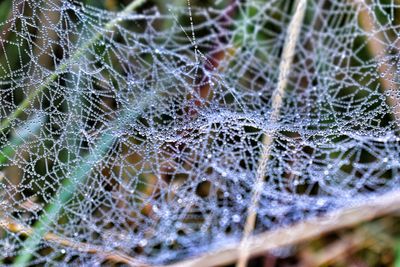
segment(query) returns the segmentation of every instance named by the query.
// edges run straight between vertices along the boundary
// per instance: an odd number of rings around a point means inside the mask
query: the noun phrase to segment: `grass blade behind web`
[[[79,185],[83,182],[94,166],[95,166],[105,157],[115,140],[115,137],[110,130],[103,133],[96,144],[94,148],[86,157],[82,159],[83,163],[75,168],[72,173],[70,178],[66,179],[62,184],[58,192],[54,197],[52,202],[46,206],[43,213],[34,225],[32,234],[22,243],[22,248],[18,254],[14,262],[14,266],[26,266],[49,227],[56,221],[66,202],[71,199]],[[101,37],[101,33],[97,33],[86,43],[79,49],[65,62],[58,67],[56,72],[47,78],[42,86],[30,94],[16,110],[5,120],[0,125],[0,132],[8,127],[12,121],[16,118],[30,105],[32,100],[52,82],[58,77],[60,71],[64,70],[68,67],[69,63],[83,55],[87,48]],[[134,10],[147,1],[145,0],[135,0],[121,12],[124,13]],[[104,29],[110,30],[119,22],[118,17],[107,24]],[[148,103],[144,99],[143,104]]]
[[[394,267],[400,267],[400,239],[398,239],[395,245],[395,258]]]
[[[83,163],[75,168],[70,178],[65,180],[59,191],[55,196],[53,201],[46,207],[43,213],[33,227],[33,232],[22,245],[22,249],[14,262],[14,266],[25,266],[30,260],[36,248],[49,228],[58,218],[60,212],[67,201],[71,199],[79,184],[83,182],[85,178],[91,170],[106,154],[114,141],[114,136],[109,132],[105,132],[100,138],[93,151],[82,160]]]
[[[35,135],[38,131],[42,125],[45,117],[41,115],[37,115],[25,122],[24,125],[20,127],[15,130],[15,134],[10,138],[9,144],[3,147],[0,152],[0,168],[2,168],[2,165],[8,162],[10,158],[14,155],[17,149],[25,142]]]
[[[0,123],[0,133],[6,129],[10,126],[11,122],[17,118],[31,105],[35,98],[49,86],[62,72],[66,70],[69,65],[84,54],[87,48],[88,48],[102,37],[103,32],[98,32],[80,47],[73,55],[64,62],[57,67],[53,74],[44,80],[42,85],[37,89],[33,91],[27,97],[9,116]],[[140,6],[146,2],[146,0],[135,0],[124,9],[121,13],[122,14],[132,11],[136,9]],[[117,18],[111,21],[105,25],[104,30],[112,30],[119,22],[120,17],[118,15]]]

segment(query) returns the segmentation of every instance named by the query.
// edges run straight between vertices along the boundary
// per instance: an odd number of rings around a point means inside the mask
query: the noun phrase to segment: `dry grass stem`
[[[71,248],[78,251],[97,255],[104,260],[116,263],[122,263],[130,266],[141,267],[149,266],[125,254],[118,251],[108,251],[104,248],[86,243],[81,242],[77,242],[61,236],[49,232],[44,235],[43,239],[50,242],[55,243],[61,246]],[[8,218],[4,219],[4,218],[0,220],[0,227],[9,231],[15,233],[27,236],[31,235],[33,232],[33,228],[24,226]]]
[[[400,190],[397,190],[378,196],[373,197],[366,199],[361,203],[329,213],[323,216],[310,219],[287,227],[265,232],[248,238],[247,243],[248,255],[253,256],[260,255],[268,251],[281,248],[285,246],[294,245],[304,241],[316,238],[322,235],[336,230],[354,226],[363,222],[371,220],[378,217],[393,213],[400,210]],[[169,265],[168,267],[195,267],[218,266],[235,263],[239,258],[241,247],[241,243],[233,243],[222,248],[195,258]]]
[[[291,66],[294,57],[296,44],[300,33],[301,27],[305,13],[307,1],[305,0],[296,0],[296,9],[288,28],[279,68],[279,76],[277,86],[273,94],[270,121],[272,123],[277,121],[278,119],[283,100]],[[249,248],[248,240],[254,229],[257,215],[257,210],[265,174],[266,167],[270,156],[270,150],[273,139],[273,134],[269,133],[264,135],[263,140],[263,149],[257,171],[255,184],[253,190],[250,204],[248,208],[245,226],[239,252],[239,259],[236,266],[239,267],[245,267],[250,253]]]

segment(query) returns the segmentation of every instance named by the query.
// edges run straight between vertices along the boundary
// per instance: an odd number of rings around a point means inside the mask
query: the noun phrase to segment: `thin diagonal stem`
[[[0,5],[0,19],[7,18],[6,20],[9,20],[12,16],[12,1],[10,0],[5,0],[7,1],[3,1]],[[1,28],[1,25],[0,28],[0,45],[2,44],[7,37],[7,36],[9,32],[10,22],[8,22],[0,21],[0,23],[4,23]]]
[[[117,263],[122,263],[127,264],[131,266],[141,266],[143,267],[147,265],[123,253],[118,251],[108,250],[105,248],[98,246],[82,242],[78,242],[58,235],[50,232],[47,232],[43,237],[44,240],[57,244],[64,247],[69,248],[83,252],[97,255],[105,260]],[[22,235],[27,236],[31,236],[34,230],[30,227],[24,226],[13,220],[9,218],[0,219],[0,227],[8,231]]]
[[[82,160],[82,164],[76,167],[72,172],[70,177],[64,181],[51,203],[47,205],[44,211],[37,221],[32,229],[32,233],[22,244],[22,248],[15,260],[14,266],[26,266],[30,260],[38,245],[51,226],[58,218],[64,206],[74,195],[78,185],[84,181],[91,169],[95,166],[105,157],[115,140],[115,138],[111,130],[108,130],[103,133],[96,144],[93,150]],[[101,33],[98,33],[80,49],[79,48],[72,57],[59,67],[59,69],[66,69],[70,61],[75,59],[84,54],[85,49],[101,37]],[[135,9],[145,2],[145,0],[136,0],[126,7],[121,13],[125,13]],[[107,30],[111,29],[118,23],[119,19],[118,17],[104,26]],[[36,96],[47,86],[43,86],[36,91],[28,98],[31,100]],[[23,112],[23,108],[28,106],[30,101],[26,102],[27,100],[16,110],[20,113]],[[45,81],[51,83],[58,76],[58,72],[57,72]],[[14,113],[12,118],[16,118],[19,115]],[[148,102],[144,100],[142,103],[143,105]],[[7,128],[11,120],[8,120]],[[133,114],[129,114],[129,116],[136,116]],[[3,130],[3,122],[1,130]]]
[[[289,74],[295,53],[295,49],[300,32],[306,8],[307,0],[296,0],[296,9],[288,28],[279,68],[279,76],[277,86],[272,97],[272,105],[270,119],[271,124],[279,119],[280,111],[288,81]],[[248,208],[247,215],[240,247],[239,258],[236,267],[245,267],[248,260],[249,254],[248,239],[253,231],[254,230],[258,207],[263,185],[266,169],[270,156],[270,151],[273,140],[273,133],[264,134],[263,141],[263,148],[256,175],[256,179],[251,198],[250,204]]]
[[[337,230],[355,226],[363,222],[370,221],[379,217],[394,213],[400,210],[400,190],[394,191],[364,199],[357,204],[349,206],[343,208],[326,214],[320,217],[317,217],[282,228],[265,232],[249,237],[248,243],[248,247],[250,255],[260,255],[268,251],[296,244],[319,237],[330,232]],[[240,257],[241,245],[238,243],[233,243],[203,255],[167,266],[168,267],[193,267],[216,266],[222,266],[234,263]]]
[[[0,133],[6,129],[10,126],[11,122],[17,118],[31,105],[32,105],[36,97],[42,93],[52,82],[56,80],[58,76],[66,70],[71,64],[73,62],[84,54],[87,49],[94,43],[99,40],[105,32],[97,32],[96,34],[75,51],[75,53],[69,58],[59,65],[53,73],[45,79],[40,87],[30,93],[18,107],[5,119],[0,123]],[[130,4],[121,12],[119,16],[107,23],[104,27],[105,31],[109,31],[113,29],[119,22],[121,17],[129,12],[134,10],[146,2],[146,0],[135,0]]]
[[[64,181],[59,191],[54,197],[54,200],[48,205],[46,207],[44,211],[32,228],[32,234],[22,243],[22,247],[14,263],[14,266],[26,266],[30,260],[38,245],[51,226],[58,218],[63,207],[73,196],[78,186],[90,172],[92,167],[96,165],[106,154],[114,141],[114,136],[110,133],[106,132],[100,139],[97,146],[95,148],[91,153],[82,160],[83,164],[77,166],[69,178]]]

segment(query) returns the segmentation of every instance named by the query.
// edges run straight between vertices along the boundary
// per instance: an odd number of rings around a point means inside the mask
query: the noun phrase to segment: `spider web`
[[[27,101],[22,112],[2,126],[0,136],[1,204],[0,208],[2,229],[0,246],[4,264],[11,263],[23,246],[26,234],[6,226],[10,222],[25,227],[33,227],[68,179],[76,184],[62,210],[46,227],[46,231],[72,242],[66,246],[44,237],[34,252],[31,264],[77,264],[91,266],[106,262],[108,253],[118,251],[147,264],[163,264],[194,256],[241,238],[263,148],[270,151],[257,213],[256,233],[283,226],[363,201],[374,195],[398,188],[400,140],[398,128],[400,123],[399,100],[399,47],[400,3],[396,1],[307,1],[307,8],[289,75],[278,120],[270,120],[273,95],[278,81],[282,51],[294,7],[293,1],[218,1],[205,7],[198,3],[170,4],[168,9],[146,6],[135,12],[113,13],[79,3],[62,0],[40,1],[14,1],[12,16],[0,25],[4,30],[0,38],[0,122],[5,122]],[[265,135],[274,137],[272,144],[266,148],[262,140]]]

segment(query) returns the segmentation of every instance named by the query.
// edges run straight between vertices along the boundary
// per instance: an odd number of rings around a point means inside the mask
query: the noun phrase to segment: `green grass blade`
[[[68,200],[72,199],[78,186],[84,181],[94,166],[95,166],[105,157],[115,140],[114,136],[109,130],[101,135],[93,150],[82,160],[83,163],[75,168],[70,177],[63,182],[58,192],[54,197],[52,201],[47,205],[42,214],[34,225],[32,234],[22,243],[22,247],[17,256],[14,262],[14,266],[26,266],[32,257],[43,237],[51,226],[58,218],[65,204]],[[44,81],[44,85],[31,93],[11,115],[0,124],[0,132],[8,128],[11,122],[18,117],[45,88],[58,77],[58,75],[68,67],[70,63],[82,56],[88,47],[101,38],[101,33],[98,33],[90,39],[67,60],[59,66],[55,72]],[[135,0],[122,11],[122,14],[135,10],[147,0]],[[118,24],[120,18],[116,18],[105,25],[105,30],[110,30]],[[146,104],[146,99],[141,103]]]
[[[61,186],[59,192],[55,195],[54,199],[45,209],[43,213],[33,227],[33,233],[23,242],[22,247],[14,263],[14,266],[25,266],[27,265],[41,240],[51,226],[57,219],[65,203],[72,198],[79,184],[83,182],[92,168],[94,166],[105,156],[115,140],[114,136],[109,132],[107,132],[102,135],[93,151],[82,160],[83,163],[75,168],[71,175],[71,178],[66,179]]]
[[[24,125],[16,129],[9,142],[6,146],[1,149],[0,154],[0,169],[1,165],[7,163],[12,156],[16,153],[16,149],[18,149],[21,145],[34,136],[34,134],[38,132],[44,121],[44,115],[37,115],[25,122]]]
[[[5,119],[0,123],[0,133],[6,129],[10,126],[11,122],[20,116],[29,105],[31,105],[35,98],[49,86],[52,82],[56,80],[60,73],[64,72],[70,64],[83,55],[88,48],[102,37],[103,32],[98,32],[86,42],[69,58],[58,66],[52,75],[51,75],[43,81],[43,85],[36,90],[32,91],[24,101]],[[136,9],[140,6],[146,2],[146,0],[135,0],[124,9],[120,14],[125,14]],[[120,17],[118,15],[115,19],[107,23],[104,28],[106,31],[111,30],[116,26],[119,22]]]
[[[395,244],[395,256],[394,267],[400,267],[400,240],[399,238]]]
[[[12,7],[12,1],[8,1],[8,0],[1,3],[0,4],[0,23],[4,23],[7,18],[8,17]],[[0,29],[1,31],[1,26]]]
[[[70,178],[64,180],[59,190],[55,195],[53,199],[46,207],[43,213],[34,225],[32,233],[23,243],[20,251],[14,262],[14,266],[26,266],[43,237],[47,232],[51,225],[56,222],[65,204],[72,199],[78,186],[83,183],[90,173],[94,166],[100,163],[107,154],[110,149],[117,138],[113,133],[111,128],[103,133],[99,138],[94,147],[86,157],[82,159],[82,164],[75,167],[71,174]],[[139,112],[124,110],[121,116],[120,122],[115,124],[116,127],[123,127],[126,122],[138,116]],[[149,94],[140,99],[140,103],[137,103],[138,110],[143,110],[149,103],[153,103],[155,96],[151,91]]]

